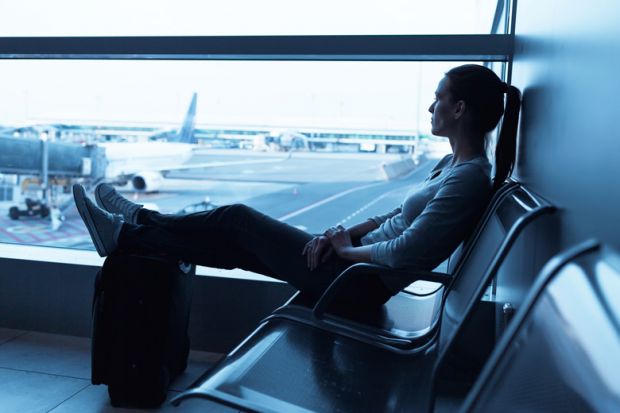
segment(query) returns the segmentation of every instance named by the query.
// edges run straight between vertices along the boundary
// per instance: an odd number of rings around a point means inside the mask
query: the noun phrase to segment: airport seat
[[[531,194],[512,180],[498,191],[476,229],[462,250],[455,253],[451,260],[458,262],[451,274],[438,272],[398,270],[374,264],[355,264],[342,273],[316,303],[309,302],[299,294],[271,314],[267,319],[284,318],[304,323],[398,351],[410,352],[423,351],[432,340],[440,319],[441,310],[445,304],[449,315],[456,311],[462,311],[462,302],[455,306],[456,297],[470,297],[476,288],[480,288],[494,278],[508,252],[523,229],[538,216],[551,212],[554,208]],[[389,283],[389,278],[409,280],[413,282],[419,280],[437,282],[438,287],[434,292],[421,295],[405,290],[394,296],[377,312],[362,313],[345,309],[330,312],[330,303],[336,299],[339,291],[348,287],[348,281],[363,273],[380,276]],[[445,302],[451,291],[455,290],[452,300]]]
[[[561,255],[542,272],[528,298],[493,352],[462,407],[460,412],[496,412],[500,411],[561,413],[572,412],[620,412],[620,288],[620,255],[592,241],[588,241]]]
[[[333,328],[285,316],[270,317],[262,322],[254,332],[192,387],[175,398],[172,403],[178,404],[188,398],[204,398],[247,411],[270,412],[306,412],[311,411],[330,412],[394,412],[422,410],[428,408],[431,379],[437,365],[452,365],[447,362],[457,354],[462,336],[475,335],[483,342],[492,341],[491,345],[480,350],[485,352],[479,364],[457,366],[460,376],[469,378],[469,386],[474,381],[494,343],[494,319],[485,318],[483,314],[495,314],[495,303],[483,298],[498,267],[510,250],[519,227],[535,222],[534,218],[554,209],[548,205],[543,205],[522,188],[516,188],[505,197],[513,200],[499,203],[496,213],[489,217],[490,225],[509,230],[483,277],[478,276],[476,282],[465,282],[466,278],[460,278],[448,288],[444,299],[446,311],[439,313],[439,334],[433,334],[420,351],[370,334],[356,332],[352,324],[349,329]],[[481,232],[475,250],[488,247],[497,232],[485,230]],[[462,266],[469,266],[470,258]],[[484,324],[481,331],[479,319]],[[471,257],[477,256],[473,250]]]

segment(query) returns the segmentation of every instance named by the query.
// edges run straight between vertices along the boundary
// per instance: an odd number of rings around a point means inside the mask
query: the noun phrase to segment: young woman
[[[449,138],[453,153],[439,162],[422,185],[409,192],[400,207],[382,216],[373,217],[348,229],[340,226],[327,229],[323,235],[315,236],[272,218],[241,204],[220,207],[214,210],[187,215],[165,215],[145,209],[121,196],[109,185],[101,184],[94,190],[98,206],[88,199],[82,186],[74,184],[73,191],[76,204],[99,254],[105,256],[114,253],[146,253],[165,254],[194,264],[228,269],[240,268],[283,280],[312,298],[317,298],[340,272],[354,262],[371,262],[395,267],[431,270],[447,258],[458,245],[470,234],[486,207],[494,190],[498,188],[509,175],[514,164],[520,97],[519,90],[503,82],[488,68],[477,65],[463,65],[450,70],[439,83],[429,111],[432,115],[432,134]],[[368,306],[381,305],[408,283],[385,285],[378,277],[360,276],[343,300]],[[490,179],[491,166],[486,157],[486,135],[496,127],[503,114],[504,118],[495,151],[495,177]]]

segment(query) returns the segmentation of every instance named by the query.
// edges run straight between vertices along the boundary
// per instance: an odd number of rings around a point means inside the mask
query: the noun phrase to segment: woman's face
[[[449,79],[445,76],[439,83],[435,93],[435,99],[428,109],[432,115],[431,122],[432,126],[431,133],[434,135],[448,137],[454,129],[456,121],[458,118],[458,104],[452,100],[449,90]]]

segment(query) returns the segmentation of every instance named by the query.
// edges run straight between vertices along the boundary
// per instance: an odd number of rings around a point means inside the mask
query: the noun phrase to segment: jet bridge
[[[42,180],[46,181],[48,177],[69,178],[86,178],[95,182],[104,177],[107,163],[103,149],[93,145],[83,145],[52,141],[45,139],[17,138],[12,137],[0,137],[0,173],[9,174],[40,176]]]

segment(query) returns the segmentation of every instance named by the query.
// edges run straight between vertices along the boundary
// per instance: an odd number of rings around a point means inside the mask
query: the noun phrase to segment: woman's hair
[[[495,175],[493,179],[493,186],[494,190],[499,188],[512,171],[515,162],[517,130],[521,99],[520,91],[516,87],[507,85],[491,70],[480,65],[469,64],[456,67],[447,72],[446,76],[449,80],[449,89],[454,101],[464,100],[467,110],[472,115],[468,117],[469,125],[475,133],[485,136],[489,132],[495,128],[503,113],[504,117],[498,137],[495,150]],[[506,94],[506,103],[504,108],[504,94]]]

